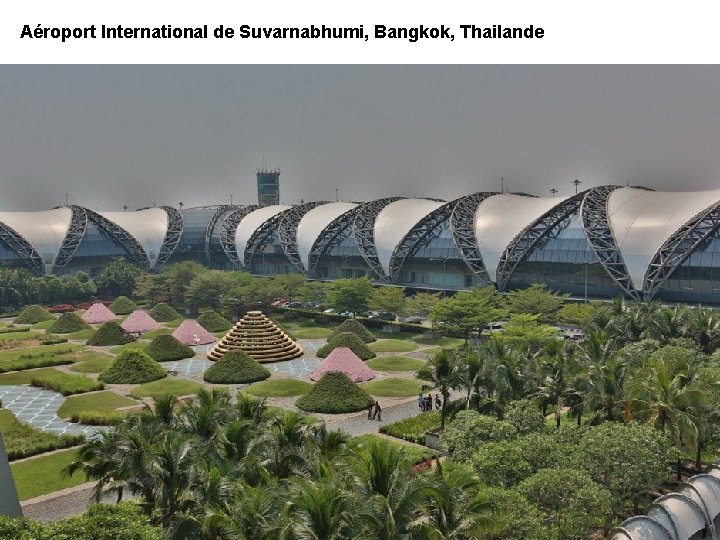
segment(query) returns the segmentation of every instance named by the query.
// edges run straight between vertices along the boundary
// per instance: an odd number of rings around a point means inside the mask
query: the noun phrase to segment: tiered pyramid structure
[[[303,350],[271,320],[259,311],[251,311],[241,318],[236,324],[207,354],[209,360],[218,360],[226,353],[232,350],[241,349],[258,362],[274,362],[294,359],[303,356]]]

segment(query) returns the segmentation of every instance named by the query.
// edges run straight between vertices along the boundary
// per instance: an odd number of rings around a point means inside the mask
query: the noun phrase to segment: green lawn
[[[421,392],[425,383],[414,379],[398,378],[387,378],[389,379],[375,380],[360,385],[369,395],[380,397],[406,397],[416,395]]]
[[[99,373],[111,364],[114,359],[112,356],[106,354],[90,351],[78,354],[64,355],[71,358],[76,357],[78,361],[70,366],[70,370],[81,373]]]
[[[164,326],[168,328],[174,329],[178,327],[182,323],[184,319],[183,318],[179,318],[174,320],[161,323]]]
[[[95,334],[96,330],[92,328],[88,328],[90,329],[85,329],[68,334],[63,336],[71,340],[80,340],[85,341],[91,338]]]
[[[49,451],[78,444],[82,437],[74,436],[61,436],[51,433],[41,431],[17,420],[11,411],[4,409],[0,409],[0,432],[3,436],[6,451],[10,460],[23,458]]]
[[[67,352],[78,351],[82,350],[82,347],[76,344],[60,343],[61,344],[44,345],[12,350],[0,351],[0,368],[3,367],[5,363],[18,360],[22,357],[38,356],[43,354],[63,354]]]
[[[445,347],[449,348],[456,347],[460,346],[464,344],[464,339],[460,338],[446,337],[442,337],[438,339],[425,339],[420,335],[415,337],[411,338],[413,342],[423,345],[430,345],[440,347]]]
[[[311,320],[301,319],[287,321],[282,320],[277,323],[288,333],[298,339],[325,339],[333,332],[334,328],[330,325],[318,325]]]
[[[408,340],[400,339],[382,339],[368,345],[371,350],[378,353],[383,352],[410,352],[415,350],[418,348],[418,344]]]
[[[399,372],[406,371],[416,371],[425,365],[424,361],[405,356],[392,355],[392,356],[377,357],[368,361],[367,365],[374,370],[383,371]]]
[[[0,333],[0,343],[11,341],[24,341],[34,339],[41,339],[43,336],[43,334],[35,332],[29,331],[20,331],[14,332]]]
[[[409,461],[414,464],[427,459],[436,457],[438,453],[430,448],[417,446],[400,440],[395,441],[384,437],[372,434],[366,434],[353,437],[349,440],[348,447],[353,450],[360,450],[376,442],[383,442],[391,446],[402,449]]]
[[[42,321],[31,325],[31,328],[36,329],[47,329],[54,324],[55,320],[56,319],[52,319],[50,320]]]
[[[53,390],[61,393],[67,395],[103,389],[102,383],[85,376],[69,374],[50,367],[45,368],[0,374],[0,385],[33,384],[33,385]]]
[[[73,415],[85,412],[109,412],[114,411],[120,407],[126,407],[140,404],[139,402],[130,398],[111,391],[101,391],[87,394],[72,396],[68,397],[61,406],[57,413],[60,418],[71,418]]]
[[[162,395],[173,394],[178,396],[198,393],[197,392],[204,386],[196,382],[188,380],[175,378],[166,378],[140,385],[132,390],[131,395],[135,397],[157,397]]]
[[[162,328],[155,330],[142,334],[142,338],[151,340],[161,335],[165,335],[170,334],[174,331],[174,329],[168,328]]]
[[[77,472],[71,477],[62,474],[63,469],[78,458],[78,449],[72,449],[45,456],[41,456],[17,463],[12,463],[11,468],[19,498],[24,500],[78,485],[87,481],[85,475],[81,472]]]
[[[109,353],[110,352],[114,354],[118,354],[123,351],[129,349],[143,349],[150,343],[141,341],[137,341],[121,345],[115,346],[109,349]]]
[[[266,397],[284,397],[304,395],[312,388],[312,384],[305,381],[294,379],[272,379],[255,383],[244,389],[244,391],[255,396]]]

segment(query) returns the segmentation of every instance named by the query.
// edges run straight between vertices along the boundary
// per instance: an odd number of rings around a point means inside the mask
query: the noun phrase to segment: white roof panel
[[[143,210],[128,212],[97,212],[102,216],[124,229],[142,245],[149,259],[151,268],[155,266],[168,228],[168,214],[163,208],[149,208]]]
[[[720,199],[720,190],[692,192],[656,192],[633,188],[618,188],[611,193],[608,200],[608,216],[610,225],[635,289],[642,289],[645,273],[652,258],[665,241],[678,229],[698,213]]]
[[[396,247],[406,234],[424,217],[446,203],[422,199],[402,199],[389,204],[382,209],[375,220],[374,229],[374,237],[379,261],[388,276],[392,255]]]
[[[68,231],[72,216],[72,209],[65,207],[50,210],[33,212],[0,212],[0,221],[13,229],[31,244],[39,254],[44,262],[46,273],[51,272],[63,241]]]
[[[237,226],[235,240],[237,255],[242,263],[243,262],[245,249],[249,240],[254,232],[267,221],[279,213],[292,207],[288,205],[270,205],[258,209],[251,212],[244,217]]]
[[[317,206],[306,213],[301,219],[298,225],[296,240],[297,240],[298,252],[303,266],[307,271],[309,264],[309,255],[313,245],[322,231],[334,220],[343,214],[356,207],[357,203],[341,202],[335,202]]]
[[[540,198],[509,194],[501,194],[488,197],[479,204],[475,214],[475,233],[485,267],[492,281],[496,281],[497,267],[501,256],[505,249],[518,233],[540,216],[564,200],[563,198]]]

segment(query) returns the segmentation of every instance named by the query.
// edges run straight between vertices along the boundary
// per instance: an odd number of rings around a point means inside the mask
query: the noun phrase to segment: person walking
[[[442,404],[439,394],[436,394],[435,397],[435,406],[436,410],[439,410],[441,408]]]
[[[379,403],[379,401],[376,401],[374,407],[373,420],[376,416],[378,421],[381,421],[381,413],[382,409]]]
[[[421,411],[424,412],[424,399],[422,393],[420,392],[418,396],[418,406]]]
[[[367,410],[367,417],[369,420],[373,419],[373,404],[371,401],[368,405]]]

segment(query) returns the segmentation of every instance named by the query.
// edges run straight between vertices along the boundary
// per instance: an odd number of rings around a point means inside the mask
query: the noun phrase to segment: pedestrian
[[[369,420],[373,419],[373,403],[371,402],[368,403],[367,412],[367,417]]]
[[[421,411],[424,411],[424,401],[422,393],[420,392],[418,396],[418,406]]]
[[[379,403],[379,401],[376,401],[374,407],[373,420],[377,415],[377,420],[381,422],[381,413],[382,409]]]
[[[442,404],[439,394],[436,394],[435,397],[435,406],[436,410],[439,410],[441,408]]]

